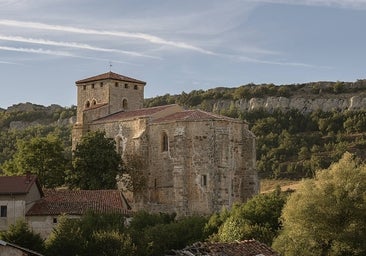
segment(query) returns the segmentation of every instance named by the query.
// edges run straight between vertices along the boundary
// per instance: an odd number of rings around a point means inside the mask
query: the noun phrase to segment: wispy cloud
[[[361,8],[362,9],[366,9],[366,1],[364,0],[249,0],[250,2],[265,3],[281,4],[298,5],[319,6],[324,6],[335,7],[346,8],[357,9]]]
[[[17,63],[6,61],[1,61],[0,59],[0,64],[9,64],[16,65]]]
[[[198,52],[205,54],[215,54],[208,50],[183,42],[179,42],[167,40],[153,35],[142,33],[136,33],[117,31],[100,30],[79,28],[77,27],[66,26],[45,24],[45,23],[28,22],[13,20],[6,20],[2,19],[4,20],[0,20],[0,25],[27,28],[42,30],[46,30],[59,31],[65,32],[82,34],[99,35],[109,36],[122,37],[142,40],[147,41],[154,44],[170,46],[172,47],[190,50]]]
[[[31,48],[25,48],[19,47],[21,48],[15,47],[0,46],[0,50],[6,51],[23,52],[28,53],[43,54],[50,55],[63,56],[72,57],[76,57],[76,56],[68,52],[63,51],[59,51],[47,50],[41,48],[37,49]]]
[[[142,54],[137,52],[120,50],[119,49],[115,49],[96,47],[88,44],[84,44],[75,42],[69,42],[55,41],[43,39],[27,38],[22,37],[18,36],[9,36],[1,35],[0,33],[0,40],[9,41],[21,42],[25,43],[38,44],[53,46],[58,46],[74,48],[96,51],[107,52],[112,52],[117,53],[134,56],[137,57],[144,57],[153,58],[157,59],[158,57],[147,55]]]

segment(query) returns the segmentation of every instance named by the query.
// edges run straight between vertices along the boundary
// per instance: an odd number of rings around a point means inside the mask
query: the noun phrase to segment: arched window
[[[161,147],[163,152],[166,151],[168,151],[169,147],[169,141],[168,136],[166,132],[163,132],[162,134],[161,143]]]
[[[128,109],[128,103],[127,99],[123,99],[122,102],[122,107],[124,110]]]
[[[95,104],[96,106],[96,102],[95,98],[92,102],[93,107]]]
[[[88,100],[85,105],[86,108],[89,108],[90,106],[90,101]]]

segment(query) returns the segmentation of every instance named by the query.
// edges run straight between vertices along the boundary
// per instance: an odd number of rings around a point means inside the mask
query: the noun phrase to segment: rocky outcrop
[[[234,101],[226,100],[220,100],[215,103],[212,110],[217,112],[223,109],[228,109],[233,103],[237,109],[241,111],[252,111],[262,109],[271,112],[277,110],[287,111],[293,109],[298,110],[303,113],[307,113],[320,110],[325,111],[351,111],[366,110],[366,94],[361,94],[357,95],[353,94],[344,94],[340,95],[334,95],[319,97],[268,97],[260,98],[242,99]]]

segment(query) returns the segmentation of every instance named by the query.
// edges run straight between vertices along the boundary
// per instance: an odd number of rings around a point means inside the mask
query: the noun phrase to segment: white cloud
[[[53,46],[60,46],[65,47],[82,49],[95,51],[108,52],[112,52],[117,53],[139,57],[158,58],[158,57],[147,55],[142,54],[137,52],[129,51],[125,51],[116,49],[104,48],[92,46],[88,44],[84,44],[75,42],[69,42],[55,41],[43,39],[26,38],[18,36],[9,36],[1,35],[0,33],[0,40],[9,41],[21,42],[25,43],[38,44]]]
[[[88,29],[68,26],[56,25],[51,25],[43,23],[32,22],[28,22],[13,20],[6,20],[2,19],[4,20],[0,20],[0,25],[17,27],[34,29],[43,30],[48,30],[65,32],[72,33],[85,34],[107,36],[123,37],[127,38],[144,40],[154,44],[170,46],[172,47],[190,50],[198,52],[205,54],[215,54],[208,50],[183,42],[179,42],[167,40],[153,35],[142,33],[135,33],[119,31],[98,30],[92,29]]]
[[[44,54],[48,55],[65,56],[70,57],[74,57],[76,56],[68,52],[63,51],[59,51],[47,50],[41,48],[37,49],[31,48],[14,47],[0,46],[0,50],[7,51],[23,52],[27,53]]]
[[[358,9],[366,9],[366,0],[248,0],[252,2],[263,3],[283,4],[296,5],[301,5],[316,6],[337,7],[343,8]]]

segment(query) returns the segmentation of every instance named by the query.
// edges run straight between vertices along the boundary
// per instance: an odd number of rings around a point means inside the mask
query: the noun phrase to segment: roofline
[[[105,73],[87,78],[79,80],[75,82],[76,85],[80,85],[83,84],[97,81],[114,80],[128,82],[130,82],[145,85],[146,85],[146,82],[126,76],[121,75],[110,71],[110,72]],[[119,78],[108,77],[104,78],[100,78],[100,76],[104,75],[117,75],[118,77]]]

